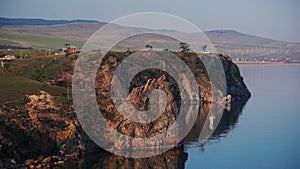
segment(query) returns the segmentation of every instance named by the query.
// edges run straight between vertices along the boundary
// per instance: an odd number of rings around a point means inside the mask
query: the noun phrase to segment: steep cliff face
[[[230,57],[225,55],[219,55],[220,59],[221,58],[223,66],[225,73],[227,85],[227,93],[231,95],[232,95],[233,99],[235,100],[248,99],[251,95],[251,94],[244,82],[239,70],[238,66],[234,63],[232,61]]]
[[[99,108],[106,118],[111,126],[123,133],[135,137],[148,137],[164,131],[164,129],[169,127],[169,125],[173,123],[180,109],[180,92],[174,79],[166,72],[155,69],[150,69],[142,71],[132,79],[129,89],[129,99],[137,110],[148,110],[151,106],[148,96],[153,90],[158,89],[163,90],[166,94],[166,108],[159,118],[149,124],[143,124],[132,122],[120,114],[118,112],[112,101],[110,92],[111,88],[110,83],[113,74],[116,68],[126,56],[126,55],[118,53],[109,53],[104,59],[102,64],[97,73],[96,84],[96,93],[98,97]],[[211,54],[211,56],[205,56],[208,57],[219,57],[221,60],[224,68],[227,86],[227,93],[220,93],[220,95],[225,96],[230,95],[230,100],[234,101],[236,100],[249,98],[251,94],[244,83],[237,66],[231,60],[229,56]],[[174,53],[181,58],[190,68],[193,73],[198,84],[201,98],[200,103],[213,103],[219,101],[213,99],[211,96],[211,83],[206,70],[202,62],[195,54],[191,53],[183,54],[185,53]],[[130,110],[131,114],[135,114],[136,113],[134,109]]]
[[[179,93],[173,95],[175,87],[169,84],[171,83],[167,81],[166,77],[164,75],[156,79],[152,79],[148,80],[146,84],[142,86],[134,88],[129,95],[129,99],[136,109],[141,110],[149,110],[151,105],[150,106],[150,101],[148,97],[151,91],[155,89],[163,90],[166,94],[167,104],[162,106],[163,101],[159,99],[166,99],[164,98],[158,98],[152,102],[157,101],[158,108],[157,106],[155,111],[160,111],[159,108],[165,108],[165,110],[159,118],[153,121],[149,124],[141,123],[134,123],[124,117],[117,125],[117,129],[125,134],[130,135],[136,137],[150,137],[158,133],[162,133],[167,128],[174,122],[179,110],[179,103],[180,99],[178,99]],[[132,115],[137,115],[137,112],[134,110],[130,110]]]

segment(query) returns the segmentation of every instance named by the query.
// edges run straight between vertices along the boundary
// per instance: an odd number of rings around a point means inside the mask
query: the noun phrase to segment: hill
[[[86,40],[97,30],[107,23],[104,22],[75,20],[71,21],[57,20],[58,21],[48,20],[42,20],[40,25],[28,24],[24,23],[21,27],[20,24],[19,19],[8,19],[17,24],[9,24],[5,21],[5,17],[0,20],[0,25],[5,25],[0,28],[0,44],[6,44],[27,47],[50,49],[55,49],[60,48],[64,43],[68,42],[76,46],[80,49]],[[269,39],[242,33],[232,30],[215,30],[204,32],[212,42],[219,53],[229,55],[233,58],[283,58],[287,57],[296,59],[300,59],[300,43],[293,43]],[[122,27],[122,31],[115,31],[121,35],[123,31],[130,31],[137,33],[146,29],[140,28],[136,28]],[[179,32],[168,30],[164,30],[171,32],[172,34],[176,34]],[[193,39],[193,35],[191,32],[191,39]],[[121,26],[116,25],[117,29]],[[143,42],[144,38],[139,41]],[[35,23],[35,19],[33,23]]]
[[[38,26],[42,26],[62,24],[75,23],[82,23],[89,22],[89,23],[93,22],[97,22],[98,21],[88,20],[52,20],[38,19],[34,19],[16,18],[8,18],[0,17],[0,26],[17,26],[15,25],[24,26],[34,26],[32,25]]]
[[[36,57],[24,59],[18,59],[5,62],[7,66],[5,70],[0,66],[0,90],[1,88],[0,97],[0,105],[7,103],[11,103],[22,100],[26,94],[38,94],[41,90],[49,93],[53,96],[56,96],[60,98],[66,99],[67,95],[67,90],[66,85],[62,82],[66,79],[70,79],[70,76],[64,76],[63,72],[72,72],[73,68],[72,62],[73,63],[77,56],[76,55],[72,55],[68,57],[60,57],[56,58],[52,56]],[[52,82],[54,81],[58,84]]]
[[[0,84],[1,92],[0,99],[0,103],[3,104],[18,101],[24,98],[25,94],[35,94],[39,93],[39,90],[43,90],[48,92],[52,94],[53,95],[59,96],[66,95],[66,88],[50,85],[45,85],[44,83],[34,80],[14,75],[5,71],[3,71],[0,67],[0,78],[1,76]]]
[[[242,57],[240,56],[249,57],[285,57],[300,58],[300,43],[292,43],[281,41],[274,40],[260,37],[246,34],[242,33],[232,30],[215,30],[211,31],[204,32],[212,42],[217,50],[222,53],[228,54],[232,57]]]

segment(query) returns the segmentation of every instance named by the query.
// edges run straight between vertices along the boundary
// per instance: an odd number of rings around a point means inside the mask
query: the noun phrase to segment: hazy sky
[[[61,19],[90,19],[107,22],[122,16],[139,12],[163,12],[173,14],[184,18],[192,22],[202,30],[227,29],[233,29],[244,33],[280,40],[295,42],[300,42],[300,0],[204,0],[206,1],[198,0],[77,0],[51,0],[47,1],[43,0],[1,0],[0,11],[0,16],[5,17],[30,18]]]

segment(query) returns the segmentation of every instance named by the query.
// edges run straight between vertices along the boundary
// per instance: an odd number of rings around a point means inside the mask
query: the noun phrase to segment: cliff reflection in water
[[[109,153],[98,152],[94,152],[87,154],[79,160],[71,160],[66,163],[66,167],[70,166],[71,168],[75,166],[82,168],[126,168],[132,169],[147,168],[173,168],[180,169],[185,168],[185,163],[188,158],[188,153],[185,151],[190,147],[199,147],[204,152],[205,144],[213,140],[217,140],[222,137],[226,137],[229,132],[235,127],[238,121],[240,115],[247,101],[248,100],[239,100],[234,102],[229,106],[225,108],[207,104],[201,106],[200,111],[193,127],[189,133],[180,145],[162,154],[156,156],[145,158],[127,158],[119,156],[114,155]],[[215,130],[210,136],[209,132],[201,132],[201,130]],[[215,123],[211,126],[212,118]],[[213,111],[208,112],[211,107]],[[216,126],[218,120],[220,120],[219,124]],[[205,138],[208,136],[205,134],[209,134],[209,138]],[[208,117],[208,120],[205,119]]]
[[[193,127],[189,133],[185,138],[183,142],[186,148],[188,148],[192,146],[198,146],[203,150],[204,150],[205,144],[211,141],[212,140],[218,140],[222,137],[226,137],[229,132],[235,127],[246,103],[247,103],[248,99],[240,99],[242,100],[237,100],[232,103],[226,107],[223,111],[223,113],[219,114],[220,108],[216,107],[214,112],[209,112],[209,107],[213,105],[211,105],[207,104],[201,107],[197,118]],[[217,122],[219,117],[220,120],[218,125],[217,126],[213,126],[215,130],[214,131],[210,137],[205,139],[203,135],[203,132],[200,132],[205,128],[209,128],[211,124],[209,124],[205,123],[205,121],[208,116],[212,117],[214,118],[214,122]]]

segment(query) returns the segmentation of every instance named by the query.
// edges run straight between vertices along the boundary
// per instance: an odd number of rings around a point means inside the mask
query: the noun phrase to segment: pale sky
[[[228,29],[235,30],[240,32],[272,39],[294,42],[300,42],[300,1],[296,0],[208,0],[204,1],[200,0],[77,0],[51,0],[47,1],[43,0],[1,0],[0,11],[0,16],[14,18],[31,18],[54,19],[89,19],[108,22],[128,14],[140,12],[161,12],[168,13],[182,17],[190,21],[202,30]]]

